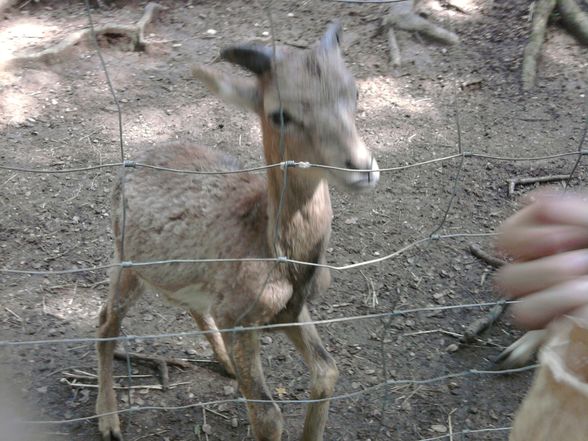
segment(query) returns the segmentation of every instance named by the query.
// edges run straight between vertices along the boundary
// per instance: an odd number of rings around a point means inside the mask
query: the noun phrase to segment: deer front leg
[[[241,392],[246,399],[253,400],[270,400],[271,396],[264,379],[260,356],[260,347],[258,333],[254,331],[224,333],[223,337],[232,362]],[[280,441],[283,427],[283,419],[277,404],[273,403],[247,403],[249,418],[256,440],[261,441]]]
[[[305,362],[311,371],[311,378],[310,399],[321,399],[330,398],[333,394],[338,375],[338,371],[335,361],[325,349],[314,325],[308,325],[284,328],[284,331],[304,357]],[[328,415],[329,401],[316,402],[308,405],[303,432],[302,441],[322,441]],[[298,322],[310,322],[311,318],[306,304],[302,309],[298,318]]]
[[[123,437],[120,428],[120,422],[117,413],[117,401],[113,386],[113,357],[116,341],[103,341],[97,343],[98,361],[98,376],[99,388],[96,406],[97,415],[112,413],[112,414],[99,417],[99,428],[103,441],[122,441]],[[141,293],[141,285],[136,275],[128,270],[115,269],[110,274],[110,295],[108,301],[101,310],[99,317],[99,325],[97,337],[103,338],[119,337],[121,322],[128,309]]]

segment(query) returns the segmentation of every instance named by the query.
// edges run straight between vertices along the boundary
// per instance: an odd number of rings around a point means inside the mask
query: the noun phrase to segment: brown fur
[[[284,171],[278,168],[269,169],[265,178],[258,174],[206,175],[175,174],[142,168],[127,170],[115,187],[113,194],[113,223],[117,261],[145,262],[165,259],[248,258],[267,258],[284,256],[301,261],[323,263],[331,229],[332,214],[327,177],[351,189],[373,187],[378,180],[377,165],[359,138],[353,119],[356,93],[353,79],[343,64],[339,51],[328,32],[319,46],[310,51],[287,55],[270,64],[263,51],[235,48],[230,54],[230,59],[242,65],[253,64],[259,80],[236,79],[208,67],[196,67],[194,73],[212,90],[227,100],[255,110],[260,116],[266,162],[273,163],[286,159],[373,170],[369,172],[338,173],[315,169],[288,169],[287,186],[283,192]],[[172,301],[189,309],[199,327],[207,331],[240,326],[312,321],[305,302],[312,296],[326,290],[330,282],[329,270],[300,264],[243,261],[212,263],[173,263],[117,269],[111,274],[111,294],[100,315],[99,337],[118,336],[121,321],[129,307],[147,285],[159,290]],[[206,334],[216,355],[228,372],[236,376],[242,393],[248,399],[270,399],[261,366],[258,332],[249,331]],[[286,326],[282,328],[302,354],[312,373],[311,398],[327,398],[332,395],[337,375],[335,362],[323,346],[314,325]],[[151,147],[137,161],[163,167],[208,171],[236,168],[236,162],[220,152],[187,143],[174,143]],[[273,441],[281,440],[282,418],[275,403],[247,403],[255,439]],[[112,342],[98,344],[100,380],[97,413],[116,411],[116,398],[112,389]],[[309,405],[302,437],[305,441],[322,440],[328,410],[328,401]],[[99,426],[104,440],[122,440],[118,416],[100,417]],[[280,130],[273,121],[272,115],[280,101],[294,122]],[[123,203],[125,207],[124,244],[122,224]],[[262,71],[260,66],[272,66],[271,71]],[[277,100],[277,85],[281,91],[281,100]]]

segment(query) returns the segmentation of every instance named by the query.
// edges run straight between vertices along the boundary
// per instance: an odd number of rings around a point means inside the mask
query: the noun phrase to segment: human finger
[[[576,194],[564,195],[557,195],[551,193],[539,195],[534,203],[522,209],[504,222],[502,229],[505,230],[522,226],[533,226],[549,224],[572,225],[588,229],[588,203],[584,197]]]
[[[563,315],[568,314],[585,307],[588,305],[588,276],[583,276],[547,289],[521,298],[520,301],[512,305],[509,310],[514,321],[521,326],[530,329],[538,329],[543,328],[554,319]]]
[[[505,265],[497,272],[495,280],[497,286],[502,295],[508,298],[516,298],[546,289],[584,275],[588,275],[588,249],[582,249],[524,262]]]
[[[505,230],[502,235],[498,238],[497,246],[500,251],[518,260],[530,260],[554,254],[588,247],[588,228],[573,226],[551,225],[553,226],[522,226]]]

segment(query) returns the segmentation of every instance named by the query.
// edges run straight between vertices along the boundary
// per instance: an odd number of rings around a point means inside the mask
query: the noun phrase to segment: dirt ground
[[[405,64],[396,70],[388,66],[386,37],[375,34],[385,6],[302,0],[272,2],[277,42],[305,46],[317,39],[331,19],[341,18],[347,36],[346,60],[358,81],[360,95],[357,122],[364,140],[376,155],[381,167],[398,166],[454,154],[458,151],[457,112],[463,150],[500,156],[529,157],[576,151],[584,123],[588,52],[554,22],[550,25],[535,91],[523,94],[520,89],[520,63],[529,27],[529,1],[491,0],[459,0],[464,12],[441,6],[447,2],[429,1],[423,11],[461,36],[460,46],[442,47],[411,33],[397,33]],[[196,141],[233,154],[247,166],[261,164],[260,134],[255,117],[221,103],[189,76],[191,64],[212,62],[223,45],[246,41],[269,41],[270,27],[265,10],[253,1],[161,1],[168,9],[147,29],[147,52],[131,52],[122,41],[101,41],[102,52],[122,108],[123,134],[128,160],[146,145],[173,139]],[[120,161],[117,113],[94,48],[82,44],[60,62],[52,65],[32,64],[0,72],[0,165],[57,169]],[[109,213],[109,194],[117,169],[107,168],[82,173],[55,175],[0,170],[0,267],[25,270],[55,270],[108,264],[112,250]],[[452,435],[457,440],[505,440],[508,432],[475,430],[508,427],[533,375],[529,372],[509,375],[470,375],[424,384],[393,385],[332,402],[325,440],[421,440],[469,430],[468,435]],[[318,329],[341,371],[336,394],[358,392],[388,380],[421,380],[491,366],[491,360],[519,334],[505,317],[474,343],[451,350],[467,324],[489,311],[487,307],[406,314],[389,320],[369,319],[322,325]],[[312,303],[313,318],[324,319],[388,312],[397,309],[490,302],[496,300],[490,268],[467,252],[472,241],[491,251],[491,239],[474,237],[437,240],[414,248],[393,259],[358,270],[334,273],[334,283],[326,295]],[[430,234],[440,223],[453,192],[460,158],[383,174],[377,191],[359,197],[334,191],[334,227],[328,263],[346,264],[385,255]],[[69,275],[34,276],[0,273],[0,331],[2,341],[93,337],[99,309],[107,294],[105,270]],[[2,347],[0,368],[12,390],[10,409],[27,421],[72,419],[93,415],[96,389],[68,386],[65,374],[79,370],[94,374],[97,360],[92,343]],[[520,197],[532,187],[518,187],[513,198],[507,192],[509,178],[569,173],[576,158],[570,156],[546,161],[502,161],[466,157],[455,200],[439,234],[490,232],[520,205]],[[135,406],[175,406],[238,397],[235,381],[223,376],[205,339],[198,337],[136,340],[128,346],[131,351],[195,360],[193,369],[170,371],[171,390],[135,389],[131,395]],[[125,440],[252,440],[243,404],[233,403],[181,410],[144,410],[122,415]],[[0,57],[47,47],[88,24],[82,1],[20,2],[0,15]],[[308,372],[297,354],[283,336],[269,333],[263,340],[263,361],[269,386],[277,399],[306,399]],[[150,292],[133,309],[123,325],[126,335],[144,335],[195,330],[189,315]],[[88,421],[38,426],[22,440],[98,440],[97,422]],[[92,10],[95,23],[134,23],[142,14],[144,3],[129,1]],[[282,405],[286,423],[285,440],[299,439],[304,409],[299,405]],[[583,188],[586,169],[581,164],[571,185]],[[156,374],[148,367],[133,363],[134,374]],[[134,384],[158,384],[157,377],[135,378]],[[116,361],[117,374],[125,376],[126,364]],[[129,405],[126,393],[119,393],[121,409]],[[15,426],[20,433],[30,426]]]

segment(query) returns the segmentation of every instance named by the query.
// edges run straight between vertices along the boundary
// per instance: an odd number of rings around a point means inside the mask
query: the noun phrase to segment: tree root
[[[575,0],[559,0],[558,5],[559,11],[562,17],[562,20],[569,31],[583,44],[588,45],[588,14],[582,10]]]
[[[155,20],[159,12],[165,8],[156,3],[150,2],[145,7],[143,15],[136,24],[132,25],[109,24],[96,26],[94,28],[94,33],[97,39],[102,38],[109,40],[118,40],[123,39],[128,40],[128,49],[131,51],[144,51],[147,45],[144,35],[146,26],[150,23]],[[56,64],[66,59],[77,45],[91,41],[93,39],[92,30],[89,28],[73,33],[60,42],[48,48],[32,54],[13,57],[4,62],[2,67],[17,67],[34,62],[48,64]]]
[[[527,91],[533,88],[536,82],[537,68],[537,63],[545,37],[547,23],[550,16],[556,6],[561,14],[563,23],[574,36],[583,44],[588,44],[588,14],[582,11],[576,0],[537,0],[533,13],[532,30],[527,44],[524,51],[522,70],[522,84],[523,90]]]
[[[414,12],[414,0],[407,0],[402,2],[392,4],[389,8],[388,14],[383,18],[382,25],[382,29],[387,30],[389,49],[391,64],[396,67],[401,65],[401,59],[400,52],[394,31],[396,29],[406,31],[418,32],[438,42],[445,44],[452,45],[459,42],[459,38],[456,34],[430,22]]]
[[[398,44],[393,26],[390,26],[388,30],[388,39],[389,51],[390,61],[393,67],[400,67],[401,63],[401,57],[400,50]]]

